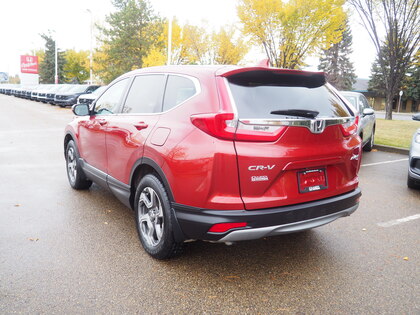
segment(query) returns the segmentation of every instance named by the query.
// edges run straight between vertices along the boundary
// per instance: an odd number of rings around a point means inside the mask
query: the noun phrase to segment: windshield
[[[99,95],[108,87],[106,86],[102,86],[98,88],[93,92],[92,91],[92,95]]]
[[[82,93],[86,91],[87,86],[85,85],[77,85],[73,86],[70,90],[67,91],[69,92],[78,93]]]

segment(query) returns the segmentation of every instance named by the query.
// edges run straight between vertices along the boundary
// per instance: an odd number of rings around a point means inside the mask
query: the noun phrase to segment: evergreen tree
[[[154,43],[162,32],[156,25],[163,25],[163,23],[155,23],[160,20],[153,12],[149,2],[146,0],[113,0],[116,11],[107,16],[106,20],[109,27],[99,28],[102,33],[102,51],[99,51],[103,57],[97,61],[103,64],[104,71],[98,73],[106,83],[126,72],[143,67],[143,59],[148,53]]]
[[[40,83],[50,84],[55,82],[55,46],[56,44],[51,35],[52,34],[41,34],[40,36],[46,41],[45,48],[45,54],[43,59],[40,64],[39,69]],[[58,52],[57,61],[58,59],[58,82],[61,83],[65,82],[64,77],[64,73],[63,68],[65,63],[65,59],[63,53],[64,52]]]
[[[381,56],[378,55],[372,65],[371,70],[371,74],[369,83],[368,90],[375,92],[379,96],[385,97],[386,93],[386,84],[385,80],[384,71],[385,69],[385,75],[389,75],[388,74],[390,70],[388,55],[388,49],[386,45],[383,45],[381,48],[379,53]],[[380,58],[382,58],[384,63],[384,70],[380,64]]]
[[[403,84],[404,84],[405,90],[404,96],[406,99],[410,99],[415,103],[414,107],[417,111],[419,106],[420,100],[420,50],[418,50],[409,68]]]
[[[350,61],[349,56],[352,52],[352,36],[348,21],[346,21],[342,35],[341,41],[333,45],[327,50],[323,50],[323,54],[320,59],[320,63],[318,69],[326,73],[328,82],[334,86],[339,90],[351,90],[353,85],[356,81],[356,77],[353,63]]]

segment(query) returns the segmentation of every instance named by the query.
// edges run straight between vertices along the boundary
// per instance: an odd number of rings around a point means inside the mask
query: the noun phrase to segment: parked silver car
[[[346,98],[357,110],[359,114],[359,122],[358,133],[362,140],[363,151],[371,151],[373,147],[374,143],[374,139],[376,124],[376,119],[374,111],[369,104],[366,98],[362,93],[345,91],[340,91],[340,94]]]
[[[420,189],[420,128],[414,133],[410,149],[409,158],[409,164],[407,184],[409,188],[415,188]]]

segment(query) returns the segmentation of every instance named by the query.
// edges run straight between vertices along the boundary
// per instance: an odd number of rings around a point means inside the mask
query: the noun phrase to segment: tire
[[[75,144],[73,140],[70,140],[67,145],[65,153],[66,163],[67,176],[71,187],[77,190],[86,190],[92,185],[92,181],[88,180],[85,175],[80,165],[79,160],[79,156],[78,151]]]
[[[173,233],[172,222],[172,218],[170,202],[165,189],[160,180],[152,174],[148,174],[142,178],[138,185],[136,190],[134,207],[136,218],[136,224],[138,235],[143,247],[148,254],[154,258],[162,260],[171,258],[182,253],[183,247],[183,243],[175,242]]]
[[[420,189],[420,184],[417,183],[414,179],[409,176],[407,178],[407,186],[412,189]]]
[[[372,151],[374,144],[374,134],[375,130],[373,130],[371,136],[369,140],[365,145],[363,148],[363,151],[369,152]]]

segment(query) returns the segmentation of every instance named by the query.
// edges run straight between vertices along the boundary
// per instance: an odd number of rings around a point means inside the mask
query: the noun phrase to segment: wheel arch
[[[154,174],[162,183],[166,190],[168,197],[171,202],[175,202],[173,195],[170,185],[162,169],[156,162],[149,158],[143,157],[135,162],[132,169],[130,176],[130,190],[131,188],[130,197],[130,204],[134,210],[134,198],[137,185],[141,178],[148,174]]]
[[[78,147],[75,136],[74,135],[71,131],[67,131],[64,138],[64,155],[66,154],[65,152],[68,144],[72,139],[75,143],[76,149],[78,152]]]

